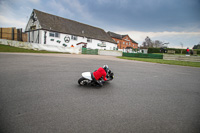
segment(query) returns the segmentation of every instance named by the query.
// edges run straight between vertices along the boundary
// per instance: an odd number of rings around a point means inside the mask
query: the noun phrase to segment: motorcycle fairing
[[[92,80],[91,73],[92,72],[84,72],[83,71],[82,76],[87,79]]]

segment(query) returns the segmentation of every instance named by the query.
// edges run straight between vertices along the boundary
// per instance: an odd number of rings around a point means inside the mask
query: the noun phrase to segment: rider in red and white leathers
[[[105,66],[99,68],[99,69],[94,72],[93,72],[92,76],[93,80],[101,86],[103,85],[102,81],[99,81],[99,80],[103,75],[103,80],[106,81],[107,80],[106,77],[107,73],[109,69],[107,65],[103,65]]]

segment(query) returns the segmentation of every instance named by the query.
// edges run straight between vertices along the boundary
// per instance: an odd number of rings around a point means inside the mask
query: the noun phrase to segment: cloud
[[[100,4],[109,4],[107,3],[112,4],[119,3],[123,4],[124,2],[124,4],[128,2],[130,0],[98,0],[96,1]]]
[[[72,0],[74,1],[70,0],[66,0],[62,2],[67,5],[68,5],[68,6],[71,10],[71,12],[75,12],[75,14],[85,19],[90,20],[91,20],[92,16],[88,10],[88,7],[84,4],[79,2],[81,1],[77,0]]]
[[[15,2],[18,2],[22,3],[22,1],[18,0],[19,1],[15,0],[14,1],[14,3],[11,4],[9,0],[7,1],[1,1],[0,8],[0,26],[3,27],[10,27],[25,28],[27,20],[27,14],[26,16],[27,12],[26,7],[23,7],[23,3],[22,5],[15,5]],[[16,7],[17,7],[17,9],[13,8]],[[24,11],[25,9],[26,11],[26,12]]]
[[[40,0],[28,0],[31,2],[36,4],[40,3]]]
[[[24,28],[26,26],[26,22],[25,21],[21,21],[14,18],[12,19],[13,18],[8,18],[4,16],[0,15],[0,21],[1,19],[0,24],[1,25],[3,25],[5,27],[11,27]]]
[[[51,2],[50,0],[48,4],[50,8],[55,10],[55,11],[51,11],[54,13],[51,13],[55,15],[62,16],[68,16],[69,18],[73,16],[74,16],[74,14],[70,9],[66,8],[65,4],[58,2],[55,0],[51,0]],[[56,11],[56,13],[58,14],[55,14],[55,12]]]
[[[62,16],[62,17],[78,21],[90,21],[92,20],[92,16],[90,12],[89,10],[88,12],[88,8],[87,5],[84,3],[82,3],[78,0],[60,0],[58,3],[56,0],[52,0],[48,2],[48,7],[45,12],[51,13],[58,16]],[[56,15],[55,13],[56,11]]]

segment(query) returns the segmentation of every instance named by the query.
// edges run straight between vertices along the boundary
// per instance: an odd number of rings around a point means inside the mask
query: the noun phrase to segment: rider
[[[104,81],[108,80],[106,78],[106,77],[108,70],[109,70],[108,65],[103,65],[105,66],[101,67],[97,70],[93,72],[92,77],[92,78],[98,85],[103,86],[103,84],[101,80],[98,80],[103,76]]]

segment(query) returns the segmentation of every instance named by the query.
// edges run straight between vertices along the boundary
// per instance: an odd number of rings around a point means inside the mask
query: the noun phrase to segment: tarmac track
[[[81,133],[146,133],[198,133],[200,128],[200,88],[200,68],[178,66],[125,60],[110,56],[88,55],[58,54],[29,54],[7,53],[0,53],[0,133]],[[82,72],[87,71],[93,71],[104,64],[108,65],[115,75],[115,79],[100,88],[88,86],[83,88],[76,83],[80,77]]]

